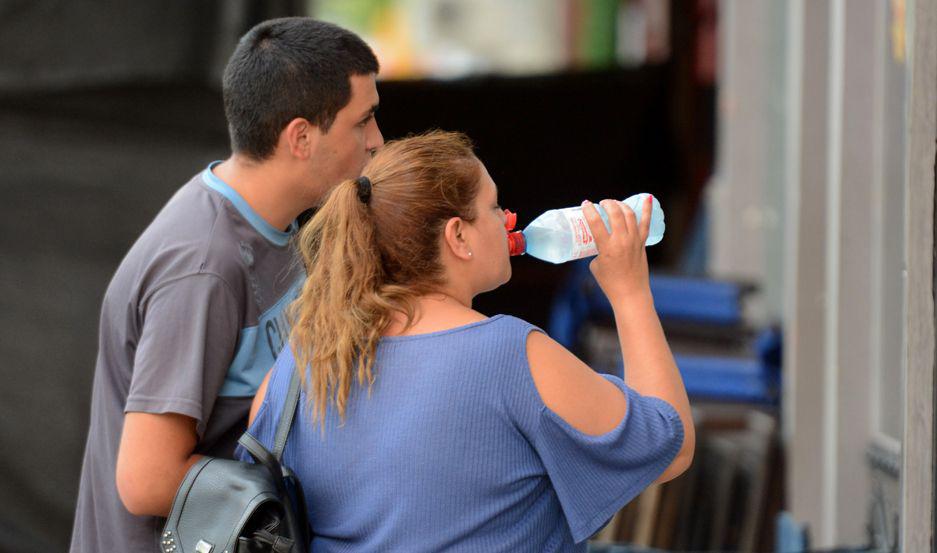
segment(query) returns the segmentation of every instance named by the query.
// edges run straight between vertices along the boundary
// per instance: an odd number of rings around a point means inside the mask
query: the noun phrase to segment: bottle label
[[[567,208],[560,211],[569,224],[571,231],[570,235],[572,240],[571,249],[570,248],[571,255],[570,259],[579,259],[595,255],[598,253],[594,238],[580,208]]]

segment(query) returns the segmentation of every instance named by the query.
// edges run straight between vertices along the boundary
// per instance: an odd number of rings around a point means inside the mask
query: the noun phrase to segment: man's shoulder
[[[181,239],[207,239],[220,216],[224,214],[223,202],[219,195],[204,184],[200,172],[178,189],[159,212],[141,236],[138,242],[157,239],[161,237]]]
[[[167,283],[189,275],[209,273],[218,276],[233,288],[239,288],[239,281],[244,279],[238,238],[227,215],[222,201],[216,194],[200,182],[200,176],[196,175],[176,192],[132,246],[116,272],[112,286],[138,288],[141,296]]]

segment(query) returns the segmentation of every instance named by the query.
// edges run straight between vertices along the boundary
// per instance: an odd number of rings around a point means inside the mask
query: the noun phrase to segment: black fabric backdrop
[[[175,189],[208,161],[227,156],[227,141],[219,92],[221,71],[239,36],[258,20],[297,12],[293,1],[191,1],[131,2],[79,0],[0,0],[0,337],[0,413],[0,552],[65,551],[68,543],[87,423],[96,345],[99,303],[113,270],[133,240]]]
[[[89,412],[100,301],[112,273],[133,241],[176,189],[210,161],[228,156],[228,146],[219,88],[221,70],[238,37],[258,20],[298,12],[297,2],[183,1],[130,3],[81,1],[0,1],[0,378],[0,552],[64,551],[68,544]],[[586,190],[593,200],[644,191],[660,196],[673,211],[680,205],[681,187],[671,114],[673,66],[669,65],[627,71],[513,79],[481,78],[450,82],[387,82],[379,84],[382,106],[378,121],[388,139],[434,127],[465,131],[477,142],[479,154],[500,186],[503,205],[519,210],[521,226],[544,209],[578,203]],[[481,298],[477,307],[487,313],[508,312],[547,326],[551,293],[560,285],[566,269],[519,257],[511,284]],[[678,231],[666,247],[650,251],[653,264],[670,264],[681,244]],[[668,234],[678,228],[668,217]]]
[[[159,2],[128,2],[115,0],[0,0],[0,93],[15,93],[109,86],[121,84],[195,82],[215,84],[237,39],[255,23],[267,18],[298,14],[302,6],[301,0],[170,0]]]

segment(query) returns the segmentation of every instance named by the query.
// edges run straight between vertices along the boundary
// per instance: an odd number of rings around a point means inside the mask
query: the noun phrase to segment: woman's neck
[[[401,313],[395,313],[392,321],[383,334],[389,336],[422,334],[444,330],[483,320],[487,317],[471,308],[471,301],[467,306],[458,298],[443,292],[437,292],[418,297],[416,301],[417,310],[410,326],[406,328],[406,317]]]

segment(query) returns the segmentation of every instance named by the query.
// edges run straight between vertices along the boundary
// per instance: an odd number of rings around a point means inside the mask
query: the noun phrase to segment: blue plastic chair
[[[758,334],[753,344],[750,357],[745,358],[696,355],[675,355],[675,360],[683,378],[688,393],[692,398],[777,405],[779,398],[781,335],[777,328],[765,328]],[[657,312],[663,322],[671,321],[731,328],[743,325],[741,300],[749,287],[733,282],[659,275],[651,275],[650,286]],[[588,260],[573,262],[569,278],[557,296],[552,306],[549,330],[551,336],[569,349],[577,349],[580,329],[587,321],[598,318],[609,318],[612,314],[611,306],[588,269]]]

